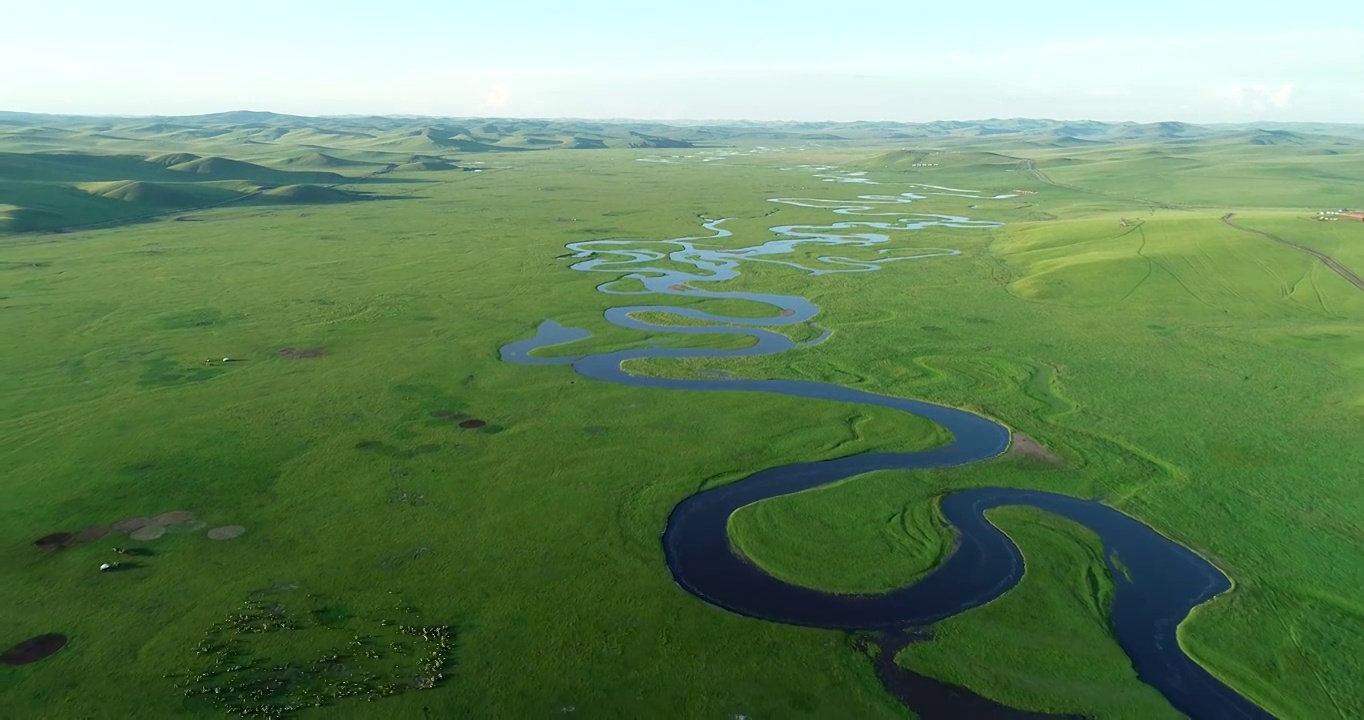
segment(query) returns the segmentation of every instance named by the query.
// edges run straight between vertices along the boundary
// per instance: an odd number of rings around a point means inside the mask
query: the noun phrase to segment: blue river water
[[[988,460],[1008,450],[1012,435],[1004,425],[967,411],[923,401],[875,394],[833,384],[779,379],[757,380],[712,376],[695,379],[671,379],[630,374],[621,363],[649,358],[717,358],[774,354],[823,341],[830,333],[800,344],[769,328],[813,321],[819,309],[805,297],[707,290],[696,285],[735,279],[746,262],[777,263],[816,275],[877,271],[886,263],[957,255],[949,248],[890,249],[892,235],[933,227],[967,233],[1000,225],[951,215],[907,213],[903,207],[932,194],[991,201],[1011,197],[936,186],[916,186],[916,191],[897,195],[863,195],[851,200],[772,198],[773,203],[895,219],[772,227],[775,238],[749,247],[732,247],[732,235],[719,219],[703,223],[709,234],[668,240],[595,240],[569,244],[576,270],[612,274],[597,290],[607,294],[698,297],[750,301],[771,305],[778,312],[766,318],[731,317],[671,305],[624,305],[606,310],[605,319],[618,326],[652,332],[746,335],[755,342],[748,347],[730,350],[651,347],[592,354],[540,357],[537,350],[587,339],[591,333],[545,320],[534,337],[502,347],[502,360],[522,364],[569,364],[583,377],[626,385],[660,389],[760,393],[879,406],[927,418],[951,432],[949,444],[919,452],[867,452],[824,461],[796,463],[761,470],[741,480],[695,493],[674,507],[662,535],[665,560],[679,586],[704,601],[739,615],[794,625],[845,630],[900,630],[923,627],[990,602],[1018,584],[1025,565],[1017,545],[984,517],[988,509],[1012,505],[1032,506],[1085,525],[1101,538],[1116,589],[1110,613],[1112,631],[1141,679],[1164,694],[1174,707],[1193,718],[1267,718],[1273,716],[1210,674],[1180,649],[1176,629],[1193,608],[1230,589],[1228,578],[1203,558],[1138,521],[1097,501],[1040,491],[985,487],[950,492],[941,499],[941,511],[958,536],[957,546],[940,566],[909,586],[874,595],[840,595],[791,584],[771,576],[738,554],[726,531],[730,515],[745,505],[818,487],[876,470],[939,468]],[[652,324],[634,315],[654,310],[715,325],[685,326]],[[857,259],[828,253],[805,265],[787,257],[804,248],[817,250],[860,249]]]

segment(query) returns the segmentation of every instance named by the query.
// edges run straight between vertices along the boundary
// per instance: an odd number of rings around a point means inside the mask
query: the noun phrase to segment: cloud
[[[497,84],[490,89],[484,99],[483,106],[486,109],[496,109],[505,108],[510,100],[511,96],[510,88],[505,84]]]
[[[1254,111],[1261,112],[1271,109],[1282,110],[1289,108],[1292,104],[1292,98],[1296,84],[1271,85],[1256,83],[1215,88],[1212,93],[1213,97],[1219,101],[1240,108],[1247,108]]]

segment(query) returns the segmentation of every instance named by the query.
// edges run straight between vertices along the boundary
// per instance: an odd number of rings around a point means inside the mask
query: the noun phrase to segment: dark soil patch
[[[6,650],[0,657],[0,664],[11,665],[19,665],[31,663],[49,657],[65,646],[68,640],[66,636],[54,633],[34,637],[24,641]]]
[[[225,526],[214,528],[208,531],[207,535],[210,539],[217,540],[228,540],[236,538],[240,536],[245,532],[245,528],[241,526]]]
[[[468,419],[460,422],[459,427],[466,429],[477,429],[483,427],[488,424],[484,421],[479,419]]]
[[[69,546],[76,538],[75,534],[68,532],[57,532],[42,537],[34,541],[34,546],[44,549],[59,549]]]
[[[141,541],[148,541],[158,539],[166,533],[166,527],[158,524],[150,524],[131,533],[129,537],[134,540]]]
[[[793,309],[788,309],[783,309],[780,314],[787,317],[794,316],[797,312]]]
[[[187,511],[172,511],[164,513],[153,518],[152,523],[159,525],[168,525],[185,522],[193,518],[193,514]]]
[[[171,524],[164,526],[166,533],[173,534],[186,534],[199,531],[206,527],[206,523],[201,520],[195,519],[190,519],[183,522]]]
[[[79,542],[91,542],[104,537],[109,534],[110,530],[107,526],[99,526],[86,529],[81,531],[76,534],[76,540]]]
[[[300,349],[291,347],[287,347],[279,350],[279,355],[283,357],[297,359],[309,359],[322,357],[325,353],[324,348],[316,348]]]
[[[118,521],[111,526],[112,532],[125,533],[130,533],[146,526],[151,523],[151,519],[144,517],[136,517]]]

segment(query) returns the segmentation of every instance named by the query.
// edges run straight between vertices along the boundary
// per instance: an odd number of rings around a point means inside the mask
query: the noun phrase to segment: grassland
[[[985,484],[1040,488],[1102,498],[1213,559],[1237,584],[1181,628],[1183,646],[1216,674],[1285,718],[1364,715],[1364,608],[1351,590],[1363,586],[1364,503],[1356,491],[1364,398],[1364,294],[1305,253],[1225,225],[1222,214],[1364,269],[1364,223],[1309,221],[1320,207],[1363,205],[1364,148],[1344,134],[1328,142],[1254,144],[1261,133],[1203,135],[1190,127],[1105,129],[1105,145],[1082,147],[1024,127],[1017,136],[800,141],[801,128],[772,128],[716,162],[641,163],[635,159],[699,152],[634,148],[621,132],[471,125],[466,138],[405,128],[283,127],[232,116],[230,136],[202,136],[200,123],[142,121],[143,132],[0,133],[10,172],[0,172],[0,217],[44,217],[36,228],[137,217],[166,190],[201,201],[298,184],[375,195],[379,202],[274,204],[255,198],[119,227],[0,238],[0,362],[0,473],[5,479],[0,532],[0,646],[45,632],[65,632],[72,642],[53,658],[0,673],[0,704],[26,717],[161,717],[222,712],[176,687],[206,631],[254,596],[305,613],[327,598],[317,626],[256,645],[262,655],[308,662],[331,650],[337,633],[382,635],[394,621],[450,626],[458,640],[441,684],[379,701],[340,699],[328,715],[543,717],[573,709],[594,717],[903,717],[844,635],[734,618],[676,589],[663,564],[657,537],[673,504],[699,488],[780,463],[937,442],[935,427],[874,409],[736,394],[693,395],[591,383],[562,368],[500,364],[496,350],[548,318],[594,331],[593,347],[737,342],[729,337],[644,335],[606,325],[596,278],[567,270],[565,243],[603,237],[671,238],[696,233],[699,217],[728,217],[737,242],[765,238],[769,225],[833,222],[829,211],[768,204],[770,197],[847,197],[913,183],[1033,193],[994,203],[935,197],[908,208],[1006,221],[996,232],[924,230],[901,244],[962,249],[964,256],[891,264],[881,273],[813,277],[779,266],[755,265],[723,288],[804,295],[820,305],[829,341],[774,357],[712,361],[703,367],[637,363],[634,372],[728,371],[740,376],[809,378],[974,408],[1029,434],[1067,460],[1059,469],[1018,458],[931,472],[880,473],[744,509],[730,523],[736,547],[779,576],[831,590],[870,591],[909,582],[951,547],[933,503],[944,490]],[[1020,542],[1029,564],[1025,582],[995,603],[942,623],[933,641],[908,647],[899,662],[1017,707],[1151,718],[1172,711],[1134,676],[1104,623],[1107,584],[1092,537],[1046,514],[1004,509],[991,518]],[[171,510],[190,510],[210,525],[243,524],[242,538],[214,543],[199,533],[162,537],[141,569],[100,575],[114,538],[51,553],[31,546],[36,537]],[[181,175],[149,158],[184,152],[263,168]],[[866,169],[883,187],[823,183],[793,166],[810,162]],[[496,150],[549,134],[599,141],[604,150]],[[742,316],[763,309],[679,298],[676,304]],[[639,129],[644,135],[705,143],[701,130]],[[421,156],[438,169],[380,170]],[[449,413],[487,420],[482,429],[460,430]],[[286,357],[283,348],[322,348],[320,358]],[[69,168],[33,154],[82,154]],[[124,184],[133,200],[91,195]],[[411,673],[401,657],[382,672]]]
[[[968,687],[989,687],[997,695],[1010,697],[1016,706],[1057,713],[1082,713],[1094,717],[1179,717],[1160,694],[1137,680],[1125,656],[1115,643],[1104,641],[1113,589],[1099,540],[1085,528],[1057,520],[1031,508],[1003,508],[987,514],[991,521],[1005,530],[1024,551],[1027,574],[1018,587],[999,600],[968,615],[958,616],[937,625],[931,641],[912,644],[901,654],[901,661],[912,667],[944,667],[943,679]],[[1049,627],[1051,632],[1044,635],[1024,628]]]

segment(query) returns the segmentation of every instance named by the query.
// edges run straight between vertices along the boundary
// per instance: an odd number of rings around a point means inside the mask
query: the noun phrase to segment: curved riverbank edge
[[[941,512],[940,503],[945,492],[925,498],[924,502],[930,504],[934,518],[940,522],[939,528],[945,536],[931,564],[921,572],[905,576],[902,581],[882,587],[848,590],[819,584],[772,567],[756,558],[744,549],[731,532],[731,551],[742,560],[752,565],[760,571],[773,576],[785,582],[806,587],[834,595],[854,596],[879,594],[916,582],[924,577],[955,551],[960,538],[955,529],[947,523]],[[831,490],[845,483],[852,482],[858,478],[849,478],[818,490]],[[760,505],[763,501],[739,508],[743,510]],[[730,523],[736,515],[731,515]]]
[[[533,338],[502,347],[502,360],[522,364],[569,364],[583,377],[626,385],[658,389],[756,392],[877,406],[909,413],[938,424],[953,436],[948,444],[916,452],[871,452],[765,469],[730,483],[708,487],[683,499],[671,511],[661,538],[665,560],[678,586],[708,603],[740,615],[787,624],[889,635],[923,627],[991,601],[1016,586],[1022,576],[1023,560],[1019,547],[984,516],[992,508],[1025,504],[1079,523],[1099,535],[1115,590],[1109,617],[1115,638],[1128,655],[1138,678],[1160,691],[1175,708],[1193,717],[1267,718],[1271,715],[1220,681],[1183,651],[1176,633],[1195,607],[1233,588],[1229,578],[1204,558],[1145,524],[1103,503],[1039,490],[981,487],[950,491],[940,501],[942,514],[962,539],[942,563],[918,581],[882,594],[850,596],[832,594],[778,580],[733,552],[727,521],[734,511],[746,505],[839,482],[875,470],[953,467],[995,458],[1009,447],[1012,437],[1006,426],[971,412],[926,401],[888,396],[826,383],[789,380],[677,379],[632,375],[621,364],[643,358],[719,358],[771,354],[809,345],[760,327],[804,322],[819,311],[808,299],[792,296],[694,290],[685,283],[733,279],[739,260],[790,251],[798,242],[868,245],[889,239],[878,233],[819,233],[868,226],[884,230],[911,230],[926,226],[981,227],[963,217],[931,222],[839,223],[832,226],[783,226],[770,229],[785,238],[754,248],[715,250],[696,247],[694,240],[730,237],[714,220],[704,225],[714,236],[637,244],[671,244],[683,249],[665,254],[637,247],[634,241],[587,241],[568,245],[582,260],[573,269],[608,272],[642,282],[644,292],[612,291],[613,280],[597,287],[607,294],[658,294],[753,300],[777,307],[778,318],[736,318],[665,305],[608,308],[603,317],[613,325],[652,332],[745,334],[757,340],[753,346],[737,350],[648,348],[548,358],[534,356],[536,350],[592,337],[589,331],[542,322]],[[630,316],[641,310],[670,312],[726,326],[659,326]],[[693,264],[701,273],[636,265],[663,258]],[[874,262],[849,261],[860,271],[880,269]],[[1115,554],[1121,557],[1126,575],[1113,564]]]

